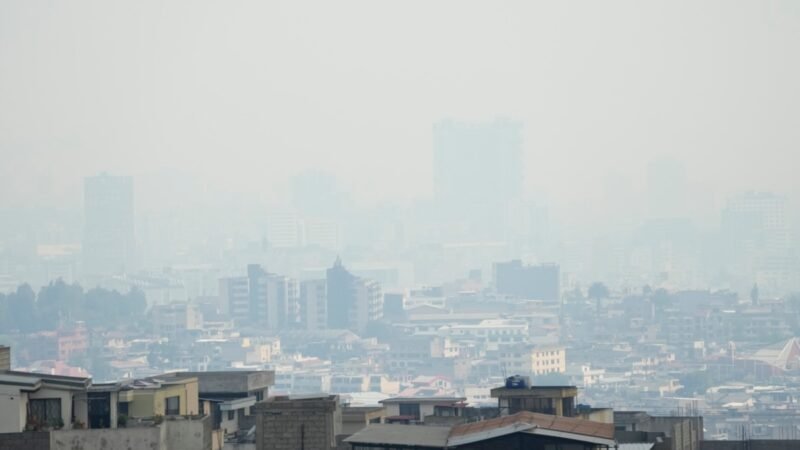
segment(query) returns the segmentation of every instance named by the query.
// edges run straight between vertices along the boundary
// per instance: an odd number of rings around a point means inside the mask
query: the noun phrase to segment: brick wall
[[[256,438],[257,450],[328,450],[337,448],[336,436],[341,428],[341,411],[338,404],[338,397],[331,396],[326,398],[298,399],[278,398],[259,403],[253,409],[256,416]]]

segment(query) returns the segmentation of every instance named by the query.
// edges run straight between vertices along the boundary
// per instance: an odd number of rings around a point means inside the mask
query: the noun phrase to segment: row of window
[[[52,426],[58,424],[63,425],[61,398],[45,398],[43,399],[30,399],[28,402],[28,421],[41,426],[48,425]],[[165,404],[164,415],[180,415],[180,396],[173,396],[165,399]],[[118,415],[126,415],[129,413],[129,404],[121,401],[118,405]]]

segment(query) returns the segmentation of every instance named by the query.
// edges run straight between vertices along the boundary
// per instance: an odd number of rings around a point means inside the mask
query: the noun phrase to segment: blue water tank
[[[525,377],[518,375],[514,375],[506,379],[505,387],[508,389],[527,389],[528,385],[527,377]]]

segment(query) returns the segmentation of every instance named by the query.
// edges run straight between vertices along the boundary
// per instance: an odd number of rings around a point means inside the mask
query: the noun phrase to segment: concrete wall
[[[167,450],[212,450],[211,429],[211,418],[208,416],[189,419],[182,417],[166,418],[162,425],[165,430],[165,442]]]
[[[800,440],[753,440],[749,441],[702,441],[700,446],[701,450],[800,450]]]
[[[26,406],[27,398],[26,394],[20,392],[20,388],[13,386],[6,386],[0,385],[0,433],[17,433],[23,431],[26,423]]]
[[[155,404],[155,394],[154,390],[137,390],[133,392],[133,399],[129,405],[129,417],[151,417],[156,415]],[[163,405],[161,411],[157,413],[163,415]]]
[[[652,417],[649,426],[649,431],[665,432],[673,441],[672,450],[700,450],[700,442],[703,438],[703,421],[702,417]]]
[[[612,424],[614,423],[614,414],[613,409],[609,408],[601,408],[597,409],[593,409],[587,413],[580,413],[576,416],[579,418],[596,422]]]
[[[256,444],[252,443],[225,443],[222,450],[256,450]],[[350,448],[348,444],[348,450],[350,450]]]
[[[54,431],[50,433],[49,450],[73,450],[77,449],[110,450],[212,450],[210,418],[206,417],[194,419],[176,417],[167,419],[159,426],[148,426],[127,428]]]
[[[72,450],[77,449],[110,450],[124,449],[129,450],[168,450],[163,441],[162,435],[163,431],[161,427],[143,427],[138,428],[97,429],[87,430],[76,430],[54,431],[50,433],[50,450]]]
[[[6,433],[0,434],[0,450],[50,450],[50,437],[48,432],[24,432],[22,433]]]

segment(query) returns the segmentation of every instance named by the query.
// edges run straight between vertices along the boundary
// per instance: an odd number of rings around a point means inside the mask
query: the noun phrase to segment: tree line
[[[78,284],[68,284],[60,279],[41,288],[37,295],[28,283],[17,287],[16,291],[8,294],[0,294],[0,328],[5,332],[16,331],[26,333],[57,329],[60,325],[83,321],[90,327],[113,327],[127,323],[133,323],[144,316],[146,305],[145,294],[136,287],[124,294],[117,291],[98,287],[86,290]]]

